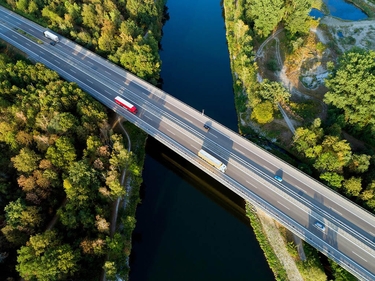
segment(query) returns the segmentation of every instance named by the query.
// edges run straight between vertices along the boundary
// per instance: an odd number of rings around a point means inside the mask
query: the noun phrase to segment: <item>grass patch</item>
[[[15,28],[16,31],[26,37],[34,42],[40,44],[44,44],[42,43],[44,42],[39,39],[26,32],[25,31],[18,28]]]
[[[306,255],[306,259],[305,261],[297,260],[296,264],[302,276],[305,281],[326,281],[327,277],[325,273],[322,265],[319,258],[319,252],[314,248],[308,244],[307,243],[303,243],[303,245],[304,251]]]
[[[283,266],[277,257],[274,251],[266,237],[263,231],[261,223],[258,217],[250,204],[247,201],[246,206],[246,213],[250,220],[250,223],[253,229],[255,235],[264,253],[268,263],[275,276],[275,279],[279,281],[285,281],[289,280],[286,272]]]

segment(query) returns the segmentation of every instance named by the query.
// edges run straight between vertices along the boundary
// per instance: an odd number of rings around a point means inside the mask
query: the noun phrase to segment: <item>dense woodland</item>
[[[0,62],[0,172],[0,220],[1,224],[0,247],[1,279],[16,280],[20,276],[27,280],[98,280],[103,267],[108,280],[114,280],[116,274],[126,279],[129,270],[127,261],[131,247],[131,233],[135,226],[134,212],[121,210],[119,219],[121,226],[112,237],[109,232],[112,203],[126,192],[119,182],[119,176],[126,165],[133,186],[140,186],[140,163],[125,149],[121,135],[114,134],[109,128],[106,108],[83,92],[74,84],[61,80],[57,74],[40,64],[33,65],[23,59],[16,60],[1,53]],[[110,1],[57,1],[11,0],[6,3],[20,13],[66,36],[121,65],[141,77],[155,84],[158,80],[161,65],[158,53],[158,40],[160,40],[164,1],[144,0]],[[138,195],[130,203],[130,208],[134,211],[138,200]],[[57,215],[57,223],[53,223]]]
[[[101,55],[106,57],[142,78],[156,84],[160,74],[161,63],[158,51],[158,43],[161,38],[162,19],[165,0],[127,0],[123,1],[111,0],[68,1],[24,0],[6,0],[7,4],[13,9],[69,38]]]
[[[127,271],[124,252],[126,241],[118,232],[111,238],[109,234],[111,205],[116,198],[125,194],[124,188],[120,185],[119,176],[126,166],[134,181],[140,181],[138,168],[133,155],[125,149],[121,135],[113,134],[108,128],[106,108],[86,94],[73,83],[62,81],[56,73],[39,64],[33,65],[23,60],[13,62],[4,54],[0,54],[0,161],[1,171],[0,178],[1,208],[0,219],[1,223],[0,248],[2,267],[2,277],[18,277],[13,268],[15,263],[18,274],[27,280],[64,280],[69,277],[75,280],[96,280],[103,266],[106,254],[110,257],[105,265],[109,279],[117,272],[124,277]],[[124,215],[122,223],[125,229],[133,229],[135,219]],[[51,228],[51,222],[56,214],[60,215],[57,223]]]

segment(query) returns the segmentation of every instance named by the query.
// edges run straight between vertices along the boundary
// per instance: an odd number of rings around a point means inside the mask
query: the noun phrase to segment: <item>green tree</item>
[[[285,5],[284,0],[247,0],[246,3],[246,16],[254,22],[254,29],[257,34],[263,37],[267,37],[277,26],[282,19],[285,11]]]
[[[287,3],[284,16],[285,28],[293,35],[297,33],[304,34],[308,33],[309,29],[310,20],[309,13],[311,9],[312,0],[288,0]]]
[[[54,231],[46,231],[45,233],[32,236],[25,246],[21,247],[17,252],[18,253],[16,270],[17,270],[22,278],[29,280],[51,281],[58,280],[62,280],[78,270],[77,262],[79,259],[79,252],[74,252],[68,244],[62,244],[60,239]]]
[[[22,148],[19,154],[11,159],[15,168],[20,172],[24,172],[27,173],[31,172],[36,169],[37,169],[38,165],[38,161],[42,158],[39,155],[32,150],[28,148]]]
[[[103,267],[105,271],[107,280],[111,280],[112,281],[116,280],[117,267],[116,266],[115,262],[111,261],[106,261]]]
[[[360,178],[352,177],[349,179],[344,181],[343,184],[344,191],[346,195],[351,196],[358,196],[360,193],[362,189],[362,187],[361,183],[362,179]]]
[[[319,142],[320,142],[323,135],[323,131],[320,129],[316,130],[312,130],[307,128],[300,127],[296,129],[295,134],[293,137],[293,145],[299,153],[301,153],[305,156],[309,158],[314,158],[319,154],[318,149],[316,149],[317,146]]]
[[[254,107],[253,111],[251,115],[251,118],[256,120],[259,124],[264,124],[269,123],[273,121],[273,107],[271,102],[267,101],[260,103]]]
[[[290,94],[281,83],[273,81],[269,81],[268,79],[264,79],[260,84],[260,88],[257,93],[263,100],[268,100],[275,104],[280,103],[288,102],[291,95]]]
[[[365,126],[369,126],[375,130],[375,104],[372,102],[375,98],[375,51],[365,51],[361,49],[354,49],[345,53],[339,58],[339,62],[337,68],[329,79],[326,79],[326,86],[330,89],[325,95],[324,101],[328,104],[331,104],[338,108],[343,110],[345,117],[345,121],[350,124],[358,126],[363,129]]]
[[[55,145],[49,147],[46,154],[46,158],[52,162],[52,164],[59,168],[68,168],[71,163],[75,160],[76,156],[75,148],[74,147],[70,139],[66,137],[60,137],[60,138],[56,140]]]
[[[6,222],[11,226],[20,230],[24,230],[31,233],[35,228],[41,224],[42,218],[37,207],[33,206],[28,206],[19,198],[15,201],[11,202],[4,208],[5,212]]]
[[[362,154],[353,154],[353,155],[350,161],[349,166],[350,171],[356,173],[363,173],[367,171],[370,165],[370,161],[371,157],[370,155]]]
[[[336,189],[338,189],[342,187],[342,182],[344,181],[344,177],[334,172],[325,172],[320,175],[320,178],[325,181],[326,181],[327,185]]]

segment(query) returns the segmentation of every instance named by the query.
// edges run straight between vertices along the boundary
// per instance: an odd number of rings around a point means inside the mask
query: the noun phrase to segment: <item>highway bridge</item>
[[[103,103],[201,169],[237,194],[265,211],[294,233],[351,272],[361,280],[375,280],[375,216],[349,201],[320,183],[215,121],[164,92],[115,65],[67,39],[59,36],[60,41],[53,46],[42,34],[46,29],[21,17],[5,9],[0,7],[0,37],[25,53],[32,59],[42,63],[59,73],[65,80],[75,82],[84,90]],[[197,156],[198,151],[203,148],[228,166],[225,173],[219,171]],[[135,116],[115,103],[114,99],[118,94],[138,107],[138,112]],[[42,41],[42,45],[17,32],[17,28]],[[202,125],[207,124],[211,129],[207,132]],[[283,178],[282,182],[275,180],[275,175]]]

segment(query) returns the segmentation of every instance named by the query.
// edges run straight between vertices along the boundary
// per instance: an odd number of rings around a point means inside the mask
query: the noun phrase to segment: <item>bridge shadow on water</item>
[[[249,225],[249,221],[245,215],[244,200],[216,181],[201,170],[150,136],[146,146],[146,157],[145,168],[148,172],[141,187],[141,197],[142,203],[137,210],[137,226],[133,234],[133,246],[130,258],[130,280],[202,280],[216,280],[220,281],[229,280],[275,280],[267,265],[262,252]]]

